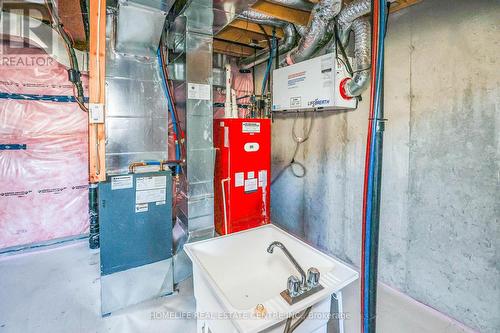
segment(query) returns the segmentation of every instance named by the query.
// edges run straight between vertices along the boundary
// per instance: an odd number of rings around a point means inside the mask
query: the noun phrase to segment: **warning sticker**
[[[267,170],[260,170],[258,174],[259,187],[266,187],[267,185]]]
[[[147,212],[148,210],[148,204],[146,203],[142,204],[136,204],[135,212],[138,213],[143,212]]]
[[[258,186],[258,179],[256,178],[254,178],[252,179],[245,180],[244,185],[245,183],[244,188],[245,193],[253,192],[257,190]]]
[[[211,86],[207,84],[188,83],[188,99],[210,100],[211,96]]]
[[[134,176],[131,175],[127,176],[116,176],[111,178],[111,190],[125,189],[134,187],[133,186],[133,177]]]
[[[154,189],[150,190],[136,191],[136,204],[163,201],[167,200],[166,199],[166,189]]]
[[[149,177],[143,177],[137,178],[136,183],[136,191],[145,190],[162,188],[166,188],[166,176],[153,176]]]
[[[260,133],[260,123],[258,122],[243,122],[242,125],[242,132],[245,133]]]
[[[239,173],[235,173],[235,187],[240,187],[244,185],[244,172],[237,172]]]

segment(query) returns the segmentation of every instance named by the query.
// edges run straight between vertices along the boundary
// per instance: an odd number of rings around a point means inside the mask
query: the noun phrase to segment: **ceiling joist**
[[[261,13],[269,15],[282,20],[287,21],[291,23],[302,25],[307,25],[310,16],[310,12],[290,8],[282,6],[277,4],[264,1],[261,0],[254,4],[251,8]]]

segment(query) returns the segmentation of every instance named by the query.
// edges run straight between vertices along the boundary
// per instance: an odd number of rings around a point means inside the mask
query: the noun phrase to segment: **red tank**
[[[216,149],[215,176],[214,182],[215,210],[215,227],[218,234],[223,235],[259,226],[270,222],[270,152],[271,140],[269,119],[214,119],[214,145]]]

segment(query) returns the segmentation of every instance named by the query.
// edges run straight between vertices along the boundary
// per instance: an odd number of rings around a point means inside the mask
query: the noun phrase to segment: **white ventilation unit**
[[[343,86],[350,77],[343,63],[335,58],[335,54],[331,53],[273,71],[273,83],[272,96],[273,100],[272,111],[306,110],[323,109],[329,110],[352,109],[356,108],[357,102],[355,98],[351,98],[346,96],[343,90]]]

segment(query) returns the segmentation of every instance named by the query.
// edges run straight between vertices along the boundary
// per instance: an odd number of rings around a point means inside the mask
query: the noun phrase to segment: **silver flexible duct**
[[[366,89],[369,82],[371,61],[371,28],[370,19],[367,17],[362,17],[354,20],[352,24],[352,30],[354,31],[355,47],[354,51],[356,66],[355,73],[352,79],[348,80],[345,84],[344,88],[347,95],[351,97],[358,96]]]
[[[312,13],[312,18],[309,23],[306,30],[299,43],[298,47],[289,53],[286,58],[286,62],[290,65],[310,58],[318,51],[328,43],[332,36],[331,31],[328,27],[333,19],[340,12],[342,0],[322,0],[314,6]]]
[[[283,27],[284,33],[284,37],[280,44],[278,48],[278,52],[280,55],[286,53],[292,49],[296,45],[297,41],[297,34],[293,25],[293,24],[288,23]],[[266,61],[269,57],[269,50],[261,50],[254,55],[255,56],[250,56],[240,61],[239,66],[243,69],[247,69],[260,64]]]
[[[269,0],[269,2],[274,3],[285,6],[291,8],[307,11],[311,11],[313,9],[314,5],[314,4],[306,0]]]
[[[356,18],[360,17],[369,13],[371,9],[371,0],[355,0],[347,5],[342,9],[337,17],[337,25],[338,23],[340,41],[341,41],[343,45],[346,45],[348,38],[350,29],[353,22]]]
[[[284,21],[275,18],[275,17],[261,13],[251,9],[248,9],[239,14],[238,18],[255,23],[260,24],[267,25],[275,27],[283,27],[288,23]]]

